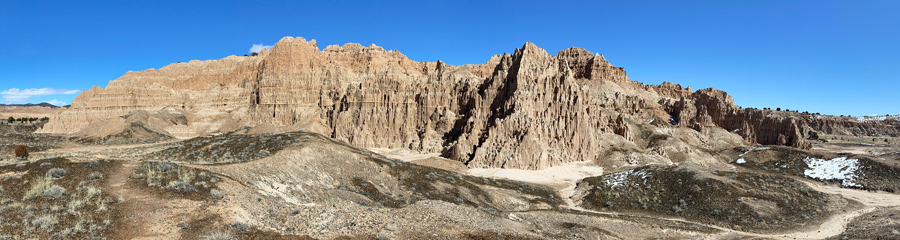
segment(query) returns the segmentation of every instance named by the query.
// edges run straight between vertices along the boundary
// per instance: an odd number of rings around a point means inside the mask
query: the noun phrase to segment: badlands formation
[[[694,90],[672,83],[649,85],[629,80],[623,67],[614,66],[602,55],[575,47],[551,54],[529,42],[512,52],[493,56],[486,63],[455,66],[439,62],[415,62],[397,51],[351,43],[319,48],[315,40],[288,37],[252,56],[230,56],[217,60],[181,62],[155,69],[127,73],[107,85],[83,91],[68,108],[49,110],[49,123],[0,125],[0,239],[606,239],[898,239],[900,231],[900,116],[850,117],[739,107],[727,93],[713,89]],[[26,145],[30,156],[13,156],[18,145]]]
[[[104,88],[94,87],[81,93],[69,109],[55,116],[39,132],[104,138],[117,133],[116,129],[96,131],[98,123],[107,127],[141,125],[149,135],[187,138],[231,131],[243,126],[265,126],[283,131],[303,130],[322,134],[358,147],[403,149],[436,154],[471,166],[525,169],[542,169],[572,162],[595,160],[617,151],[636,154],[617,157],[643,163],[662,161],[712,158],[708,150],[748,144],[782,145],[808,149],[812,146],[804,138],[809,130],[832,134],[899,136],[898,125],[879,121],[862,122],[833,116],[741,108],[725,92],[712,89],[693,90],[676,84],[648,85],[629,80],[623,67],[615,67],[601,55],[579,48],[564,49],[554,56],[530,42],[510,54],[495,55],[485,64],[454,66],[439,62],[415,62],[398,51],[351,43],[319,49],[315,40],[285,37],[270,50],[263,50],[256,56],[230,56],[224,59],[170,64],[162,68],[127,73]],[[648,137],[655,134],[675,135],[677,143],[655,144]],[[145,115],[145,122],[121,119],[135,112]]]

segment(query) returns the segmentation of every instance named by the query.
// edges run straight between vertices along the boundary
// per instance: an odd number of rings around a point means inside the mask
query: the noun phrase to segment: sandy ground
[[[125,228],[119,232],[140,238],[171,237],[178,237],[177,230],[170,228],[179,222],[188,220],[192,216],[189,212],[198,210],[199,204],[187,200],[175,201],[167,200],[133,189],[125,183],[139,162],[127,162],[114,175],[110,176],[110,186],[106,186],[115,194],[123,196],[126,205],[131,205],[130,209],[137,218],[125,220]],[[706,236],[712,238],[754,237],[778,239],[820,239],[835,236],[843,232],[853,219],[882,207],[900,207],[900,196],[883,192],[873,192],[849,189],[817,182],[802,180],[810,187],[818,191],[831,194],[838,194],[848,199],[854,200],[862,204],[862,208],[836,214],[815,229],[807,229],[791,233],[769,234],[761,234],[738,231],[723,227],[677,219],[657,218],[660,219],[693,223],[721,230],[721,233]],[[480,168],[467,170],[468,174],[479,177],[504,178],[549,186],[559,191],[560,196],[567,200],[570,209],[601,214],[623,215],[622,213],[593,211],[577,208],[568,198],[573,194],[575,185],[578,181],[584,178],[602,175],[605,170],[588,162],[575,162],[540,170],[499,169],[495,168],[486,169]],[[99,153],[113,149],[144,148],[152,147],[158,144],[136,144],[124,146],[83,146],[52,150],[47,152],[54,153],[67,153],[98,158],[106,158]],[[429,159],[439,158],[436,153],[424,154],[406,150],[384,149],[370,149],[374,152],[398,159],[413,162]],[[185,219],[165,219],[174,216]],[[219,210],[214,212],[228,212]],[[232,210],[231,215],[235,214]]]

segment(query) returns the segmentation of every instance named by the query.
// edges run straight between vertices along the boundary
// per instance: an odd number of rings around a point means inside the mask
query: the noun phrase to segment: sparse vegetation
[[[67,170],[62,168],[53,168],[48,171],[48,176],[55,178],[61,178],[67,175]]]
[[[89,176],[84,163],[76,163],[58,158],[45,160],[19,167],[9,165],[0,167],[0,173],[18,172],[22,181],[0,181],[0,189],[5,189],[7,193],[1,194],[0,205],[0,232],[24,239],[95,239],[105,236],[104,231],[112,222],[103,220],[110,218],[113,206],[108,204],[112,199],[104,195],[99,181],[88,181]],[[41,167],[39,163],[48,163],[58,168],[49,169]],[[98,172],[106,171],[107,168],[100,167],[93,169]]]
[[[41,229],[47,232],[51,232],[53,228],[58,222],[58,221],[55,216],[50,214],[46,214],[39,217],[34,218],[31,222],[33,226]]]
[[[224,194],[220,191],[217,189],[211,189],[210,192],[211,197],[214,199],[220,199],[224,198]]]
[[[43,193],[53,185],[53,179],[48,176],[41,176],[32,180],[30,184],[30,189],[24,194],[24,199],[28,199],[39,196],[43,195]]]
[[[211,180],[216,176],[205,171],[170,163],[154,162],[146,162],[136,169],[137,172],[131,176],[131,179],[137,180],[143,182],[146,186],[169,190],[182,196],[191,199],[201,199],[207,197],[215,197],[211,190],[209,196],[203,196],[197,193],[204,192],[215,187]]]
[[[102,174],[98,172],[94,172],[90,174],[89,177],[90,180],[96,180],[102,178]]]
[[[232,226],[237,229],[241,231],[248,231],[252,228],[250,226],[240,221],[235,221]]]
[[[269,156],[287,146],[306,141],[312,137],[310,134],[302,132],[295,132],[291,133],[256,135],[250,135],[230,133],[221,135],[195,138],[174,144],[163,150],[149,154],[148,160],[158,161],[161,160],[169,160],[207,164],[230,163],[251,161]]]
[[[834,206],[845,207],[846,201],[809,189],[805,184],[788,178],[771,175],[736,172],[724,172],[702,173],[690,169],[671,167],[648,166],[630,170],[586,179],[579,183],[579,188],[587,188],[587,195],[582,199],[584,208],[612,211],[638,212],[681,217],[691,220],[724,226],[732,226],[740,230],[759,232],[778,231],[815,224],[824,220],[830,213],[828,209]]]
[[[43,191],[42,191],[41,195],[44,197],[49,198],[58,198],[62,197],[65,193],[66,189],[57,185],[53,185],[48,188]]]
[[[229,240],[233,239],[233,235],[230,232],[224,231],[219,230],[208,234],[206,235],[201,236],[201,239],[208,240]]]

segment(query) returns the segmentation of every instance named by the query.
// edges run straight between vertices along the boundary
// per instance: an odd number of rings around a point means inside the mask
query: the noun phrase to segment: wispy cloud
[[[79,90],[56,89],[50,88],[35,88],[25,89],[11,88],[11,89],[0,92],[4,101],[8,103],[20,103],[28,101],[30,98],[51,95],[58,95],[63,94],[67,95],[72,94],[77,94]]]
[[[67,102],[61,101],[55,99],[53,100],[48,101],[46,102],[56,106],[64,106],[68,104]]]
[[[274,46],[272,45],[254,44],[253,44],[249,51],[251,53],[258,52],[262,50],[262,49],[266,49],[266,48],[270,49]]]

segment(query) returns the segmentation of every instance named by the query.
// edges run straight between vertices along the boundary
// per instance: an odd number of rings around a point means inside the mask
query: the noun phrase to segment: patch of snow
[[[296,195],[291,193],[291,190],[295,188],[288,185],[281,183],[276,179],[267,177],[260,177],[259,181],[254,182],[254,185],[259,189],[256,191],[263,195],[267,196],[278,197],[282,199],[286,202],[292,204],[302,206],[312,207],[318,205],[312,202],[308,203],[304,202],[299,199],[294,197]],[[304,192],[301,186],[297,185],[298,189]]]
[[[641,179],[645,179],[649,178],[649,173],[643,170],[635,171],[632,169],[627,170],[619,172],[608,175],[605,179],[605,184],[613,188],[617,188],[623,186],[626,181],[628,181],[629,176],[635,176]]]
[[[856,182],[856,172],[859,168],[859,163],[857,159],[849,159],[846,157],[841,157],[828,160],[807,157],[804,161],[809,168],[803,172],[808,177],[821,180],[841,180],[841,185],[845,187],[863,187]]]
[[[769,147],[751,147],[750,149],[743,153],[738,156],[741,157],[750,152],[758,150],[766,150],[771,148]]]
[[[644,123],[646,124],[650,124],[655,120],[652,118],[646,122]]]
[[[856,117],[857,121],[860,122],[867,122],[880,121],[884,121],[887,119],[888,115],[881,116],[875,115],[871,115],[873,116],[864,116]]]
[[[738,164],[742,164],[746,163],[746,160],[744,158],[740,158],[736,160],[737,165]]]

